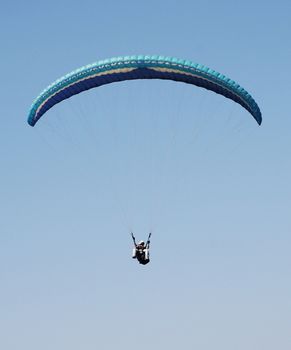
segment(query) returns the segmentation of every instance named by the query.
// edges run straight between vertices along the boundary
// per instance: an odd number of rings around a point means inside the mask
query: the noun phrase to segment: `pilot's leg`
[[[132,258],[136,258],[136,249],[134,248],[133,247]]]

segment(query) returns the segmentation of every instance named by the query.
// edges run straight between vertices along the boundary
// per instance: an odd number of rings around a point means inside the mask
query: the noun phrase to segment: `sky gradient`
[[[233,2],[229,1],[130,1],[53,1],[40,3],[36,1],[2,4],[0,16],[0,33],[2,73],[1,96],[2,101],[0,151],[1,170],[0,177],[0,348],[7,350],[57,350],[138,349],[261,350],[291,350],[291,306],[290,256],[291,234],[291,121],[290,114],[291,4],[288,0],[269,4],[258,1]],[[135,54],[157,54],[187,59],[207,66],[230,77],[252,94],[262,111],[263,124],[259,127],[250,114],[237,104],[211,92],[189,85],[167,81],[136,81],[113,84],[83,93],[55,106],[32,128],[27,123],[27,115],[32,101],[47,85],[76,68],[108,57]],[[151,263],[144,268],[131,259],[132,245],[129,234],[131,230],[142,240],[152,231]]]

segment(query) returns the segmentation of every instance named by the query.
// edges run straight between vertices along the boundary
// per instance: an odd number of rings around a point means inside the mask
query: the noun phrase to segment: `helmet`
[[[137,244],[142,245],[146,244],[145,243],[144,241],[141,241]]]

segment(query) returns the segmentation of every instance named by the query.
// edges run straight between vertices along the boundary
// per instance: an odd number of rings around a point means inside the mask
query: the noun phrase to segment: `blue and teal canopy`
[[[36,98],[31,107],[28,118],[28,123],[33,127],[44,113],[56,104],[72,96],[80,93],[86,90],[107,84],[120,81],[139,79],[164,79],[182,82],[202,87],[215,92],[238,103],[248,111],[260,125],[262,121],[261,113],[257,104],[250,94],[234,81],[219,73],[202,65],[194,63],[190,61],[167,57],[159,56],[124,56],[103,60],[80,68],[62,77],[50,85]]]

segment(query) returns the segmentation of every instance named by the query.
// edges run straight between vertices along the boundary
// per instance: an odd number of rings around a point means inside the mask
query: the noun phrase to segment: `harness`
[[[150,241],[151,234],[150,232],[147,240],[145,246],[141,246],[137,244],[134,236],[132,232],[131,231],[131,235],[136,249],[136,257],[139,262],[139,263],[144,265],[148,263],[150,261],[149,257],[149,253]]]

